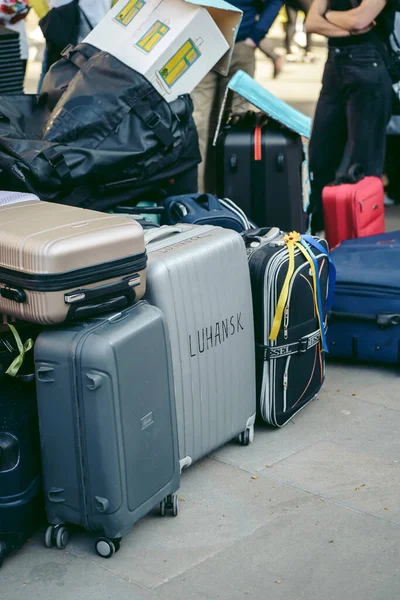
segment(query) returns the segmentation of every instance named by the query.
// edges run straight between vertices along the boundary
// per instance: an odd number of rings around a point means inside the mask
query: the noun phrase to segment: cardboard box
[[[85,42],[111,54],[127,65],[144,75],[169,102],[184,93],[190,93],[212,68],[224,75],[228,74],[232,50],[242,15],[241,11],[221,0],[120,0],[89,35],[85,38]]]

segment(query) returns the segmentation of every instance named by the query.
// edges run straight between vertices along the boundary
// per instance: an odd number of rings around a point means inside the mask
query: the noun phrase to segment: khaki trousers
[[[207,150],[210,138],[214,136],[219,114],[227,85],[229,81],[237,71],[242,70],[246,72],[253,77],[255,70],[255,49],[247,45],[243,42],[239,42],[235,46],[232,57],[231,67],[228,76],[223,76],[213,70],[204,78],[191,94],[194,105],[194,118],[198,131],[200,151],[203,159],[198,172],[198,180],[199,192],[203,192],[207,191],[206,180],[206,170],[211,166],[207,164]],[[249,104],[242,98],[234,93],[230,107],[234,113],[245,112],[249,109]]]

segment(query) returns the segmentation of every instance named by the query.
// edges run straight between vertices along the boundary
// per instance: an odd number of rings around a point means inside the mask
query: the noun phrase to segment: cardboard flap
[[[246,73],[242,71],[238,71],[232,78],[228,84],[228,88],[235,92],[263,112],[289,129],[302,136],[309,139],[311,134],[311,126],[312,122],[311,118],[298,111],[285,102],[279,99],[263,87]]]
[[[224,36],[229,45],[230,49],[220,60],[213,69],[224,76],[228,75],[233,50],[237,34],[242,18],[242,11],[223,0],[184,0],[188,3],[206,8]]]

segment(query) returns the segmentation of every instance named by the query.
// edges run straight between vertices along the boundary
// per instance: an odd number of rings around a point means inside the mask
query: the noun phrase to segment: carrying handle
[[[199,204],[204,205],[205,205],[209,211],[216,210],[221,210],[221,207],[218,200],[214,195],[210,194],[199,194],[201,195],[191,197]]]
[[[251,241],[258,240],[262,237],[268,243],[277,237],[280,233],[279,228],[273,227],[269,228],[268,226],[263,228],[258,228],[245,231],[241,233],[242,237],[246,243],[250,243]]]
[[[176,234],[183,233],[185,228],[177,226],[167,226],[164,228],[162,227],[160,228],[144,232],[145,244],[147,245],[152,243],[169,237]]]
[[[114,213],[141,214],[149,214],[154,215],[162,214],[165,210],[165,208],[161,206],[151,207],[143,207],[137,206],[133,207],[129,206],[116,206],[113,210]]]
[[[332,320],[355,321],[375,323],[381,329],[386,329],[400,325],[400,314],[396,313],[361,314],[357,313],[345,313],[338,311],[330,311],[328,315],[328,320]]]
[[[67,320],[71,321],[84,319],[108,312],[113,311],[117,311],[132,305],[136,299],[136,295],[134,288],[140,285],[141,279],[140,274],[135,275],[114,283],[88,289],[80,289],[69,292],[64,295],[64,302],[70,306],[67,316]]]

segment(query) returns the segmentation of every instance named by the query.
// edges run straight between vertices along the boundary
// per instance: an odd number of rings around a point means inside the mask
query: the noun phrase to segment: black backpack
[[[197,134],[192,115],[193,106],[189,95],[184,95],[169,104],[146,78],[110,55],[82,43],[74,50],[69,49],[62,60],[55,64],[46,77],[41,95],[23,100],[5,96],[0,99],[0,189],[35,193],[43,200],[103,210],[131,200],[159,182],[163,182],[195,168],[200,161]],[[23,116],[17,107],[23,105]]]

